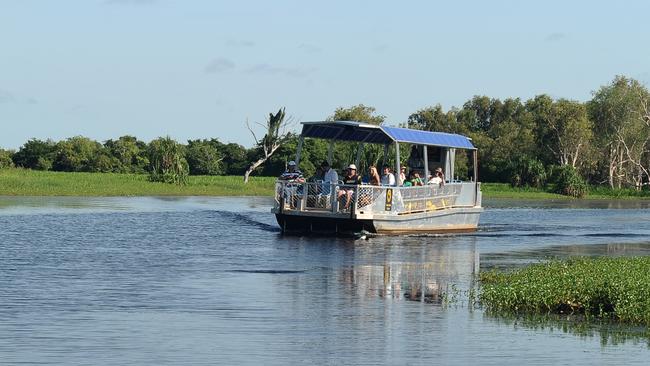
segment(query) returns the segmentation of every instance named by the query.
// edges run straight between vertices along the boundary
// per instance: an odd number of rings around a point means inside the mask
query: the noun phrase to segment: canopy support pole
[[[479,181],[478,174],[478,157],[477,150],[473,150],[473,172],[475,188],[474,201],[474,206],[476,206],[478,202]]]
[[[357,173],[359,172],[360,166],[360,160],[364,150],[364,144],[365,143],[361,142],[358,147],[355,162],[356,167],[357,165]]]
[[[296,166],[299,167],[300,160],[301,156],[301,153],[303,145],[304,137],[302,136],[300,136],[296,152],[296,159],[295,157]]]
[[[399,142],[395,142],[396,162],[395,178],[395,182],[396,186],[400,186],[400,182],[399,175],[401,170],[400,167],[400,155]]]
[[[334,145],[335,141],[333,138],[330,142],[328,149],[328,155],[327,160],[330,166],[332,166],[333,150]]]
[[[422,179],[424,180],[424,181],[425,186],[428,182],[429,178],[428,157],[428,149],[427,145],[423,145],[423,151],[424,167],[424,171]]]

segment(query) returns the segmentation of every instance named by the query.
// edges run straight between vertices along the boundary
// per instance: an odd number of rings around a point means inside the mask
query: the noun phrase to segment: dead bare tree
[[[252,172],[269,159],[278,148],[287,140],[288,136],[287,128],[291,123],[291,118],[285,120],[285,109],[283,106],[276,114],[270,113],[265,125],[258,122],[256,124],[262,127],[267,131],[262,139],[258,139],[247,119],[246,126],[253,136],[257,145],[262,151],[263,155],[258,160],[251,163],[251,164],[244,174],[244,183],[248,183],[249,177]]]

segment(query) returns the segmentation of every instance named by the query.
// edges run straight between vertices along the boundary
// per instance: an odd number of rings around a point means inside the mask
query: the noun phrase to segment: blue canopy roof
[[[345,121],[323,121],[319,122],[303,122],[303,129],[301,135],[307,137],[380,144],[385,144],[393,142],[409,143],[423,145],[469,149],[475,149],[470,139],[462,135],[438,132],[425,131],[394,127],[380,126],[357,122]]]

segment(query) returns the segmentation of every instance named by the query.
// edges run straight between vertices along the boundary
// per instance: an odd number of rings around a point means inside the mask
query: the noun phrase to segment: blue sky
[[[310,1],[72,0],[0,0],[0,147],[16,149],[31,137],[61,139],[81,134],[100,141],[129,134],[146,141],[166,134],[182,142],[188,139],[217,137],[221,140],[251,146],[253,142],[244,121],[263,122],[269,113],[283,106],[294,120],[323,120],[337,108],[362,103],[376,108],[392,124],[400,123],[417,110],[439,103],[446,109],[461,105],[474,95],[529,98],[543,92],[557,98],[588,100],[592,91],[612,80],[616,74],[630,76],[650,85],[650,30],[647,26],[650,2],[636,1],[410,1]]]

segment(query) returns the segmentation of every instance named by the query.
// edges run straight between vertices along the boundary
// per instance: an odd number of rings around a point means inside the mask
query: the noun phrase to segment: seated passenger
[[[302,183],[305,181],[303,176],[302,174],[297,168],[295,161],[289,161],[287,169],[279,178],[281,180],[285,180],[289,182]]]
[[[356,164],[350,164],[347,169],[347,173],[343,180],[343,185],[361,185],[361,177],[357,173]],[[348,209],[349,208],[354,192],[354,187],[344,186],[338,191],[338,199],[344,196],[346,197],[344,209]]]
[[[381,177],[381,184],[384,185],[390,186],[394,186],[396,185],[395,176],[391,173],[390,168],[388,165],[384,165],[383,168],[383,173]]]
[[[381,183],[381,179],[378,173],[377,168],[373,165],[372,164],[369,168],[369,184],[372,185],[380,185]]]
[[[330,165],[327,161],[323,161],[321,165],[324,174],[323,179],[322,194],[329,195],[330,193],[331,186],[338,184],[338,174],[335,170],[330,167]]]
[[[437,184],[441,187],[444,186],[444,176],[442,172],[442,170],[440,167],[435,169],[434,176],[429,179],[428,184]]]
[[[420,176],[419,172],[415,171],[411,173],[410,182],[412,186],[422,186],[425,184]]]

